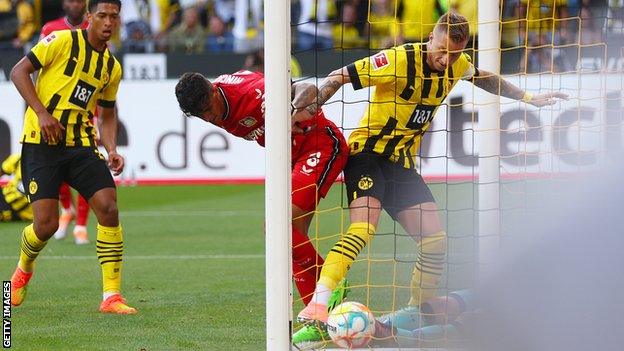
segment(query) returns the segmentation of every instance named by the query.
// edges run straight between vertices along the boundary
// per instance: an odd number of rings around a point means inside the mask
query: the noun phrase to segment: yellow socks
[[[101,265],[103,282],[103,293],[117,293],[121,291],[121,275],[123,248],[123,237],[121,225],[114,227],[108,227],[98,224],[97,229],[97,242],[96,246],[98,259]]]
[[[34,262],[40,252],[45,246],[46,242],[40,240],[36,235],[34,229],[34,224],[30,224],[24,228],[22,235],[20,247],[20,258],[18,263],[18,267],[23,271],[28,273],[33,271],[34,266]]]
[[[358,255],[361,250],[367,245],[375,231],[375,227],[369,223],[363,222],[353,223],[349,226],[346,234],[334,245],[328,254],[323,265],[318,283],[332,290],[336,287],[339,281],[344,278],[351,265]]]
[[[445,231],[441,231],[423,238],[418,246],[418,258],[413,273],[411,283],[411,297],[409,303],[410,306],[415,306],[437,295],[437,290],[439,282],[443,272],[446,261],[446,244],[447,240]]]

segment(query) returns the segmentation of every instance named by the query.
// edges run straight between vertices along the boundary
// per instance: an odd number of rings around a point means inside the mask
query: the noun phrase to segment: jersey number
[[[79,80],[75,87],[69,100],[72,103],[84,109],[87,109],[88,104],[92,95],[95,91],[95,87],[81,80]]]
[[[406,125],[407,128],[414,129],[421,129],[428,123],[430,123],[433,118],[435,110],[437,106],[425,105],[417,105],[410,117]]]

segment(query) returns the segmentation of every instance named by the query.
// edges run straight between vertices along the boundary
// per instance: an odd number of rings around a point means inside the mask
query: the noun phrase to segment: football
[[[349,301],[336,306],[329,314],[327,325],[328,332],[333,342],[338,346],[344,348],[354,348],[365,347],[369,342],[374,334],[375,324],[374,317],[370,310],[364,305],[357,302]]]

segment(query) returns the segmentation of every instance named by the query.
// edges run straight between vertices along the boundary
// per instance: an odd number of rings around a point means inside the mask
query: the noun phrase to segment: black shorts
[[[21,165],[23,186],[31,203],[40,199],[58,199],[60,185],[65,182],[78,191],[87,201],[98,191],[105,188],[114,188],[115,184],[104,157],[95,147],[75,147],[51,146],[44,144],[29,144],[25,143],[22,147]]]
[[[433,195],[421,176],[416,170],[406,168],[378,154],[370,153],[358,153],[349,157],[344,173],[349,204],[356,198],[367,196],[377,198],[381,203],[383,208],[396,220],[399,212],[418,204],[429,202],[435,202]]]

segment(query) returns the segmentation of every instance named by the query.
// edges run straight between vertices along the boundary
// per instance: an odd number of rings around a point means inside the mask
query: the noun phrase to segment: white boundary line
[[[264,259],[265,255],[263,254],[239,254],[227,255],[219,254],[217,255],[155,255],[147,256],[143,255],[129,256],[123,256],[124,260],[155,260],[153,259],[162,260],[208,260],[212,259],[217,260],[245,260]],[[62,255],[52,256],[43,255],[37,259],[64,260],[94,260],[98,257],[95,255],[83,256]],[[17,256],[0,256],[0,260],[16,260],[20,258]]]

